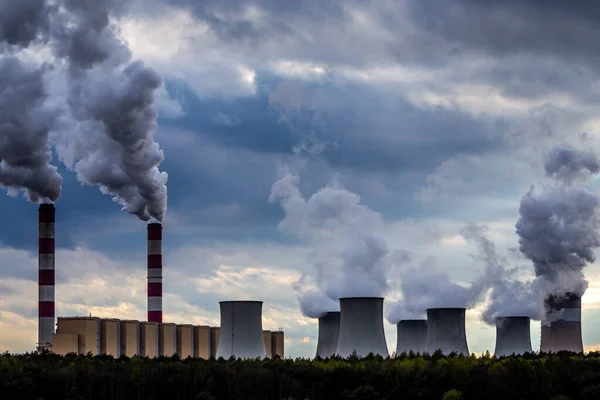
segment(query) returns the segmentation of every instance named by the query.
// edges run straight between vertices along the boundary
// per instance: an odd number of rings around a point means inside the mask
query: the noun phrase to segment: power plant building
[[[469,355],[466,336],[465,321],[466,308],[431,308],[427,310],[427,324],[426,351],[431,354],[440,349],[446,355],[454,352],[460,354]]]
[[[121,320],[120,324],[121,330],[121,354],[130,357],[141,354],[141,346],[140,339],[141,333],[140,322],[133,320]]]
[[[182,358],[193,357],[204,358],[217,357],[221,328],[186,324],[163,323],[162,306],[162,223],[149,223],[147,227],[147,321],[121,320],[113,318],[83,317],[55,317],[55,206],[51,204],[40,204],[38,211],[38,330],[37,351],[49,350],[57,354],[106,354],[117,358],[123,355],[128,357],[139,356],[153,357],[178,355]],[[226,321],[224,343],[222,352],[227,359],[232,350],[239,357],[264,357],[268,354],[276,354],[283,358],[284,352],[284,331],[272,332],[268,331],[262,332],[262,302],[243,302],[221,302],[221,318]]]
[[[505,317],[497,317],[495,321],[496,323],[496,342],[494,354],[497,357],[508,356],[513,354],[518,355],[532,352],[530,333],[530,318],[522,316],[509,316]]]
[[[140,325],[140,355],[145,357],[154,358],[160,356],[159,333],[159,324],[154,322],[141,322]]]
[[[193,358],[195,353],[194,344],[194,329],[193,325],[189,324],[183,325],[177,325],[176,328],[176,351],[181,359],[185,359],[189,357]]]
[[[121,324],[119,319],[100,319],[100,326],[101,337],[100,344],[100,354],[105,354],[110,355],[116,358],[120,357],[121,353]]]
[[[371,353],[385,357],[389,355],[384,331],[383,320],[383,305],[384,299],[379,297],[355,297],[351,298],[340,298],[340,329],[336,353],[343,357],[351,356],[355,351],[357,356],[362,357],[366,356]]]
[[[396,355],[412,352],[415,353],[426,353],[427,324],[427,320],[414,320],[401,320],[397,325],[397,334]]]
[[[333,312],[328,312],[323,316],[320,317],[318,321],[318,341],[317,345],[316,356],[323,358],[327,358],[336,354],[340,329],[340,312],[335,311]]]
[[[214,330],[208,326],[194,326],[194,357],[207,359],[215,356],[211,352],[211,332]],[[216,349],[215,352],[216,355]]]
[[[581,330],[581,297],[573,293],[566,293],[563,295],[550,295],[545,300],[546,313],[541,324],[541,335],[540,352],[556,352],[565,350],[579,353],[583,352],[583,346]]]
[[[233,356],[237,358],[265,358],[267,354],[263,337],[262,322],[262,301],[220,301],[221,321],[219,339],[217,349],[216,358],[223,358],[227,359]]]

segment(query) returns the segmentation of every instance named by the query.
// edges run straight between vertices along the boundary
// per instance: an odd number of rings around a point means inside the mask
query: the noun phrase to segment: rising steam
[[[519,237],[520,250],[533,264],[536,277],[536,287],[545,293],[573,292],[581,296],[587,288],[587,282],[584,277],[583,270],[587,264],[595,261],[594,251],[600,244],[598,208],[598,196],[584,187],[593,175],[600,171],[597,155],[589,151],[581,151],[568,147],[562,146],[556,148],[547,155],[545,162],[546,175],[554,180],[553,185],[544,188],[540,193],[535,193],[534,187],[522,198],[519,211],[521,216],[516,225],[516,231]]]
[[[280,230],[298,235],[311,241],[314,249],[308,259],[317,271],[316,288],[306,289],[306,281],[302,279],[293,286],[298,293],[302,311],[306,316],[317,317],[329,311],[333,311],[331,300],[336,301],[342,297],[381,297],[388,289],[386,271],[389,265],[387,242],[377,233],[382,227],[382,216],[361,204],[359,196],[334,183],[321,189],[305,200],[298,188],[300,179],[297,175],[286,174],[272,185],[269,202],[280,201],[286,215],[279,225]],[[340,307],[336,304],[335,310]]]
[[[46,105],[47,95],[44,80],[48,67],[21,60],[21,52],[33,43],[44,41],[48,26],[49,11],[44,0],[25,0],[16,2],[11,0],[0,0],[0,181],[0,185],[8,190],[11,195],[23,190],[27,199],[33,202],[54,202],[61,196],[62,178],[50,163],[52,156],[49,140],[49,133],[55,117]]]

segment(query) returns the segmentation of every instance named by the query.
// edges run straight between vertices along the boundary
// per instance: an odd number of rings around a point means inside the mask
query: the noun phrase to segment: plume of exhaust
[[[321,189],[306,199],[299,190],[300,177],[287,173],[272,185],[269,201],[274,202],[279,200],[285,213],[285,217],[279,224],[279,230],[295,234],[310,241],[314,249],[308,259],[315,268],[318,289],[326,298],[336,301],[341,297],[380,297],[388,290],[388,284],[386,274],[389,264],[387,243],[378,233],[382,227],[381,215],[360,203],[360,197],[335,182]],[[300,282],[295,285],[295,289],[302,293],[299,301],[320,301],[325,305],[324,298],[302,288],[304,283]],[[323,311],[332,311],[322,307],[316,307],[317,312],[310,315],[316,315]]]
[[[164,154],[154,139],[158,114],[155,96],[162,83],[157,73],[140,61],[132,61],[130,51],[124,42],[119,39],[116,28],[110,23],[110,17],[122,13],[124,2],[116,0],[64,0],[59,14],[53,27],[54,54],[67,62],[68,106],[73,118],[73,128],[57,138],[57,151],[65,165],[76,172],[79,180],[86,184],[99,186],[102,193],[113,195],[115,200],[123,205],[123,211],[137,216],[144,221],[151,220],[162,221],[167,208],[167,174],[157,169],[164,158]]]
[[[475,244],[478,250],[475,259],[484,265],[485,277],[489,284],[491,290],[487,305],[482,315],[482,320],[492,326],[496,326],[496,318],[508,316],[524,316],[538,320],[543,316],[543,297],[532,284],[531,280],[523,279],[523,268],[519,267],[506,268],[508,261],[497,253],[496,246],[487,236],[487,226],[469,225],[462,230],[462,235],[466,240]]]
[[[544,294],[571,292],[581,296],[587,288],[587,282],[584,277],[583,270],[587,264],[595,261],[595,250],[600,244],[598,208],[598,196],[585,188],[591,177],[600,171],[600,165],[597,155],[589,151],[580,151],[564,145],[552,150],[546,157],[544,167],[547,176],[553,179],[553,184],[548,186],[537,192],[533,186],[522,199],[519,210],[520,217],[516,225],[516,231],[519,237],[520,252],[532,261],[536,278],[535,287]]]
[[[309,318],[319,318],[332,311],[340,311],[340,307],[339,303],[325,296],[320,290],[313,288],[308,288],[307,275],[303,275],[300,279],[292,284],[292,288],[296,291],[302,314]]]
[[[18,53],[36,41],[42,41],[47,31],[50,12],[44,0],[27,0],[16,2],[8,0],[0,0],[0,182],[0,186],[4,187],[12,196],[23,190],[26,197],[31,202],[54,202],[61,196],[62,179],[56,168],[50,164],[52,156],[49,140],[49,133],[56,116],[46,102],[48,97],[44,77],[50,66],[36,64],[23,60]]]

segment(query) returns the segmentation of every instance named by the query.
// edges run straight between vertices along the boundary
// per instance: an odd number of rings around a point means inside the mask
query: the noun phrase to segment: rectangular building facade
[[[78,334],[78,354],[86,354],[90,353],[94,355],[100,354],[100,339],[101,331],[100,318],[94,317],[59,317],[57,321],[57,329],[56,333],[61,334]]]
[[[271,337],[271,351],[272,357],[275,357],[275,355],[279,356],[281,359],[285,358],[284,355],[284,332],[282,331],[273,331]]]
[[[194,326],[194,357],[198,358],[209,359],[211,355],[211,330],[213,329],[208,326]]]
[[[219,327],[210,327],[210,353],[209,353],[212,358],[216,357],[219,339],[220,329]]]
[[[194,329],[193,325],[186,324],[184,325],[176,325],[176,333],[177,353],[181,359],[185,359],[189,357],[194,357]]]
[[[116,319],[101,319],[100,322],[101,331],[100,350],[100,354],[105,354],[110,355],[116,358],[120,357],[121,353],[121,343],[120,320]]]
[[[268,358],[271,358],[272,350],[272,332],[269,330],[263,330],[263,338],[265,346],[266,352]]]
[[[132,357],[140,354],[140,322],[133,320],[121,320],[120,323],[120,330],[121,338],[120,342],[121,346],[121,354],[122,354],[128,357]]]
[[[176,324],[172,323],[159,323],[159,355],[161,356],[170,357],[177,353],[177,339]]]
[[[65,355],[71,353],[79,354],[79,335],[75,333],[54,333],[52,337],[52,346],[51,348],[54,353],[61,355]]]
[[[159,324],[154,322],[140,322],[140,356],[154,358],[159,356]]]

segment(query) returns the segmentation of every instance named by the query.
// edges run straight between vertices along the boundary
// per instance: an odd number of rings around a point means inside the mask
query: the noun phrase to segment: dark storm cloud
[[[11,46],[26,47],[37,39],[43,38],[48,31],[49,25],[49,18],[50,8],[47,3],[47,0],[0,0],[0,50],[2,47],[2,41]]]

